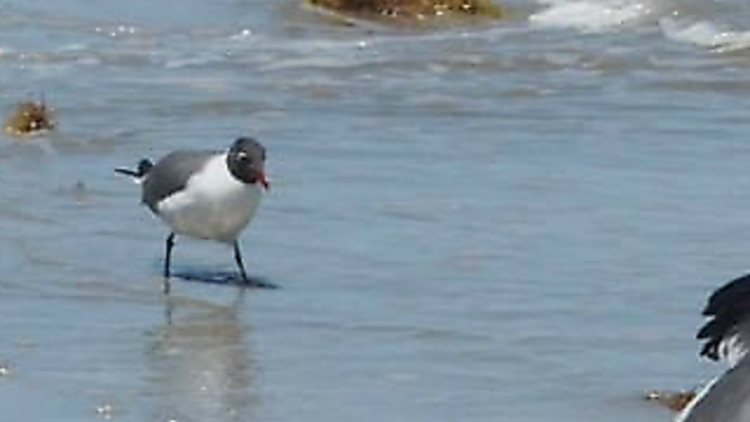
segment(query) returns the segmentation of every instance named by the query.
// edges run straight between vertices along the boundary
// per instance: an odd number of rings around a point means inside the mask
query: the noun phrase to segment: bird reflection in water
[[[244,289],[239,289],[237,298],[230,305],[220,305],[198,300],[166,296],[166,324],[155,330],[153,346],[148,352],[149,372],[147,377],[155,415],[151,420],[202,421],[246,421],[252,413],[252,409],[259,401],[253,390],[253,358],[247,343],[246,334],[249,328],[242,319],[240,311],[244,300]]]

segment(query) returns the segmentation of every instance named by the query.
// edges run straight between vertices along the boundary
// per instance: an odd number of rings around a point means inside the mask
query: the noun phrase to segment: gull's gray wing
[[[750,275],[745,275],[730,282],[715,291],[711,296],[703,312],[710,320],[698,331],[697,338],[705,342],[700,354],[710,359],[725,361],[730,367],[726,372],[703,389],[677,417],[677,422],[750,422],[750,358],[747,353],[750,342]]]
[[[206,164],[217,152],[207,151],[176,151],[169,154],[157,162],[149,171],[143,183],[142,202],[149,206],[152,211],[157,212],[156,206],[158,202],[186,186],[190,177],[202,169]]]
[[[702,391],[676,420],[680,422],[750,422],[750,360],[743,359],[733,367],[728,370],[720,377]]]
[[[698,332],[697,338],[706,342],[700,354],[714,360],[725,360],[732,366],[741,359],[746,353],[750,344],[750,275],[745,275],[730,282],[715,291],[711,296],[702,314],[711,318]]]

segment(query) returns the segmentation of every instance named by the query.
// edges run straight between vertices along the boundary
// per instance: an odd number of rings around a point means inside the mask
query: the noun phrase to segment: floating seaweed
[[[3,123],[3,129],[5,132],[15,136],[24,136],[48,131],[54,128],[56,124],[53,118],[53,110],[43,101],[29,101],[17,104],[10,115]]]
[[[479,18],[495,20],[505,17],[506,13],[504,9],[490,0],[303,0],[308,4],[332,13],[359,19],[380,20],[390,20],[402,23],[415,22],[423,22],[449,19],[472,18]]]
[[[670,409],[676,411],[681,411],[691,402],[696,395],[696,391],[692,390],[668,391],[653,390],[647,392],[645,395],[645,400],[654,401],[669,408]]]

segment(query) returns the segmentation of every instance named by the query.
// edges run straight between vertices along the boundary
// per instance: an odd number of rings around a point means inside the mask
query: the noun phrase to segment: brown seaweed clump
[[[55,125],[52,114],[52,109],[46,105],[44,101],[30,101],[17,104],[9,117],[3,122],[3,130],[8,133],[15,136],[21,136],[34,134],[53,129]]]
[[[695,390],[683,390],[674,392],[666,391],[653,390],[646,393],[645,397],[647,400],[654,401],[669,408],[670,409],[676,411],[681,411],[693,400],[696,395]]]
[[[328,11],[363,19],[378,19],[389,18],[404,21],[422,21],[439,18],[480,18],[499,19],[505,16],[505,10],[490,0],[305,0],[311,5],[322,8]]]

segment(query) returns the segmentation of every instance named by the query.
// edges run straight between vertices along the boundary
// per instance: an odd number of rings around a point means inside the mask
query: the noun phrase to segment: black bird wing
[[[182,189],[187,185],[189,179],[196,173],[205,167],[206,163],[218,152],[206,151],[176,151],[169,154],[157,162],[149,171],[143,183],[143,191],[142,202],[149,206],[152,211],[157,212],[157,204],[162,200]]]
[[[732,365],[745,355],[750,344],[750,274],[733,280],[715,291],[711,296],[702,314],[711,319],[698,331],[697,338],[705,341],[701,354],[713,360],[726,360]]]
[[[700,354],[712,360],[722,360],[728,363],[730,367],[726,372],[705,387],[677,418],[677,422],[750,422],[750,358],[747,358],[747,351],[750,344],[750,275],[745,275],[730,282],[718,289],[711,295],[702,313],[711,319],[698,331],[697,338],[705,341]]]

